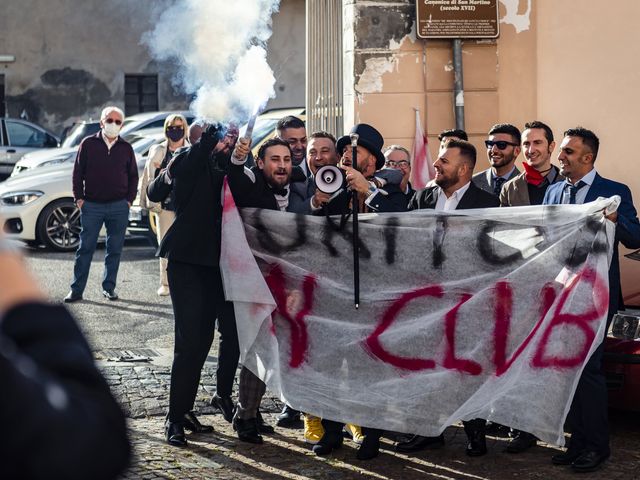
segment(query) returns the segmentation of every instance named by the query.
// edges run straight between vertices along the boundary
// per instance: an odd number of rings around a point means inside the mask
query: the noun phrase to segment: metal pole
[[[353,247],[354,269],[354,305],[357,310],[359,307],[359,299],[360,295],[359,288],[359,241],[358,218],[358,213],[359,203],[358,192],[354,189],[352,193],[352,207],[353,229]],[[350,135],[352,154],[352,168],[357,170],[357,143],[360,135],[354,133]]]
[[[454,92],[455,114],[456,128],[463,130],[465,129],[464,113],[464,98],[463,75],[462,52],[462,39],[453,39],[453,53],[454,75]]]

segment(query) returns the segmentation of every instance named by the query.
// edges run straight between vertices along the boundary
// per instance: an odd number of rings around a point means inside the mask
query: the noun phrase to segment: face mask
[[[105,123],[103,129],[105,135],[110,138],[114,138],[118,136],[119,132],[120,132],[121,126],[118,125],[114,123]]]
[[[184,130],[185,129],[182,128],[178,129],[169,129],[166,131],[166,135],[171,141],[176,142],[180,140],[184,137]]]

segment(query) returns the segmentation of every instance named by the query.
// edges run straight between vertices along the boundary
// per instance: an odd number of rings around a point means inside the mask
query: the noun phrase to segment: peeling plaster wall
[[[345,132],[355,123],[363,121],[376,125],[387,139],[400,138],[408,126],[402,123],[403,116],[397,117],[395,111],[404,111],[406,106],[412,113],[414,105],[423,109],[423,102],[415,102],[414,95],[424,96],[423,79],[422,45],[415,42],[414,23],[415,1],[377,1],[345,0],[343,9],[344,39],[344,65],[345,105],[344,120]],[[392,124],[388,120],[392,115],[394,119],[400,119],[400,124]]]
[[[411,148],[415,131],[415,107],[420,110],[423,124],[428,130],[432,156],[437,154],[437,135],[442,129],[454,128],[453,73],[451,41],[415,39],[415,0],[401,1],[384,1],[346,0],[344,5],[345,43],[345,130],[358,121],[368,122],[377,126],[382,132],[387,144],[398,143]],[[480,149],[479,168],[484,166],[483,141],[490,126],[500,120],[520,125],[535,115],[537,92],[533,84],[536,74],[536,37],[531,28],[535,18],[531,0],[500,0],[501,37],[497,40],[463,40],[463,61],[465,96],[465,125],[473,143]]]
[[[147,48],[140,43],[142,34],[151,29],[159,15],[173,0],[88,0],[84,1],[62,0],[3,0],[0,18],[0,54],[16,55],[16,62],[0,65],[0,73],[5,75],[7,114],[16,117],[25,112],[29,119],[58,132],[74,121],[97,117],[106,103],[124,107],[124,74],[158,73],[159,109],[185,109],[191,98],[172,84],[176,69],[172,63],[155,61],[150,58]],[[304,104],[304,0],[281,0],[281,12],[273,21],[277,30],[268,57],[278,78],[276,88],[279,97],[268,106],[296,106]]]

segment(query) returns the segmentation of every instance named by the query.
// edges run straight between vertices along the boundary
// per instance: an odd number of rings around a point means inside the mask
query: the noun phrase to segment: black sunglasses
[[[110,124],[115,123],[116,125],[120,125],[122,124],[122,120],[116,119],[108,118],[104,120],[105,123]]]
[[[500,150],[502,150],[506,149],[508,145],[513,146],[519,146],[518,144],[510,142],[504,141],[499,141],[485,140],[485,144],[487,149],[491,149],[494,145]]]
[[[184,129],[182,125],[172,125],[174,126],[169,126],[165,129],[168,131],[173,131],[182,130]]]

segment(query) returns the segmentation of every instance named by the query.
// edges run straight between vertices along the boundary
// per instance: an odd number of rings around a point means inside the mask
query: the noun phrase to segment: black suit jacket
[[[467,209],[500,207],[500,202],[497,196],[479,188],[471,181],[469,187],[458,203],[456,210]],[[436,186],[432,186],[416,191],[409,203],[408,210],[423,209],[435,209],[438,200],[438,196],[441,189]]]
[[[149,185],[147,189],[148,198],[152,201],[160,201],[167,190],[167,179],[169,179],[174,192],[176,219],[162,240],[159,249],[159,255],[173,261],[199,265],[217,267],[219,263],[221,235],[222,202],[221,197],[226,165],[222,162],[217,162],[210,157],[212,146],[201,141],[174,156],[167,169],[161,173]]]
[[[108,385],[95,366],[90,348],[76,324],[64,307],[32,303],[16,306],[5,313],[0,324],[0,421],[6,433],[0,438],[0,477],[10,479],[113,479],[127,466],[130,453],[124,416],[110,392]]]
[[[370,198],[368,205],[371,211],[380,213],[393,212],[403,212],[407,210],[406,201],[406,196],[400,189],[398,185],[390,184],[383,187],[385,194],[380,191]],[[326,205],[326,210],[327,214],[332,215],[339,215],[348,213],[351,210],[349,206],[352,196],[352,191],[344,189]],[[320,213],[324,212],[325,208],[319,212]]]
[[[244,165],[239,165],[230,163],[229,168],[229,183],[236,205],[240,208],[260,208],[274,210],[279,210],[278,204],[272,189],[267,183],[261,170],[257,167],[252,167],[251,170],[255,179],[255,182],[246,174]],[[289,191],[289,202],[286,211],[291,212],[297,212],[304,200],[303,195],[290,184]],[[292,171],[291,182],[301,182],[305,180],[305,173],[298,167],[293,167]]]

